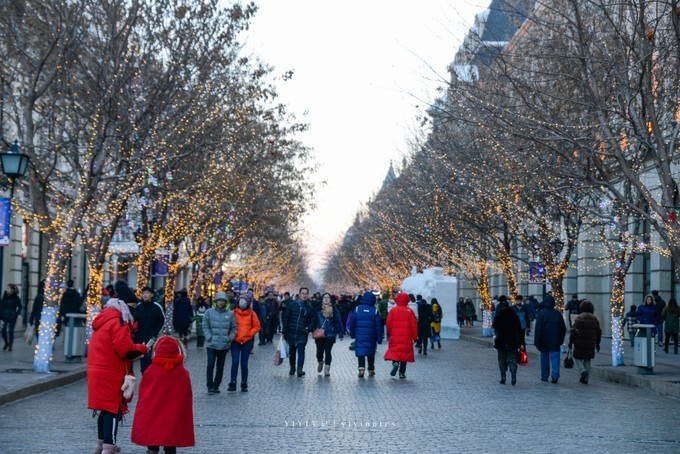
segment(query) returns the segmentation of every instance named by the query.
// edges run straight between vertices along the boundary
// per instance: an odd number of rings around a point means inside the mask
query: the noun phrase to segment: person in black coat
[[[81,296],[78,291],[74,287],[74,281],[70,279],[66,282],[67,288],[61,298],[59,311],[61,322],[65,324],[68,322],[66,314],[71,313],[80,313],[81,305],[82,301]],[[82,326],[82,319],[75,319],[75,326]]]
[[[1,332],[4,343],[3,350],[7,350],[12,351],[12,347],[14,338],[14,331],[17,319],[21,311],[22,306],[21,301],[18,295],[18,287],[14,284],[8,284],[7,289],[4,293],[0,302],[0,321],[2,321],[2,325]]]
[[[161,305],[153,301],[154,293],[150,287],[144,287],[142,291],[142,301],[137,306],[134,313],[134,319],[137,325],[137,329],[134,333],[133,338],[134,343],[146,344],[152,339],[157,337],[164,326],[165,318]],[[142,374],[151,363],[151,350],[142,357],[140,363]]]
[[[193,315],[191,303],[188,297],[188,293],[186,289],[183,289],[179,292],[180,296],[174,303],[173,308],[173,324],[180,337],[186,345],[188,341],[188,335]]]
[[[44,303],[45,281],[43,280],[39,282],[36,296],[35,296],[30,317],[29,320],[29,324],[34,327],[35,331],[36,339],[38,338],[40,321],[41,321],[41,315]]]
[[[552,378],[552,383],[557,383],[559,378],[560,356],[560,348],[564,341],[566,333],[566,326],[562,315],[559,311],[555,310],[555,303],[554,299],[551,295],[547,295],[543,302],[543,308],[538,314],[536,318],[534,338],[535,345],[541,353],[540,357],[541,363],[541,381],[548,381],[548,375],[550,374]]]
[[[431,333],[431,325],[433,318],[432,308],[421,295],[417,295],[416,300],[418,311],[418,338],[417,345],[419,354],[427,355],[428,340]]]
[[[506,380],[506,373],[509,368],[511,374],[511,384],[516,385],[517,363],[517,354],[519,347],[525,344],[524,333],[519,318],[515,311],[509,307],[507,301],[501,301],[496,309],[493,324],[493,328],[495,333],[494,346],[497,349],[498,361],[501,377],[500,384],[505,384]]]

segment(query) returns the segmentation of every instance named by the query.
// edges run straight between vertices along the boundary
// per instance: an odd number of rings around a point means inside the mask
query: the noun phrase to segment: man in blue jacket
[[[366,367],[366,358],[368,358],[368,370],[371,377],[375,375],[375,362],[376,342],[381,345],[382,341],[383,332],[378,309],[375,307],[376,299],[375,295],[370,291],[364,293],[361,300],[361,304],[357,306],[350,320],[350,334],[353,339],[356,339],[355,346],[355,353],[358,358],[358,374],[359,378],[363,378]]]
[[[557,383],[559,378],[560,356],[560,348],[564,341],[566,333],[566,326],[561,313],[555,309],[555,299],[550,295],[547,294],[542,304],[543,308],[537,315],[536,320],[534,338],[534,344],[540,352],[541,372],[541,381],[548,381],[548,375],[550,374],[552,379],[551,383]]]
[[[309,290],[304,287],[299,289],[299,295],[300,299],[288,303],[283,313],[282,326],[282,331],[284,339],[288,343],[290,352],[289,355],[290,368],[289,375],[294,375],[296,372],[295,366],[297,356],[297,376],[301,377],[305,375],[303,369],[305,357],[305,349],[308,338],[308,334],[312,330],[312,326],[315,322],[316,316],[308,302],[309,294]]]

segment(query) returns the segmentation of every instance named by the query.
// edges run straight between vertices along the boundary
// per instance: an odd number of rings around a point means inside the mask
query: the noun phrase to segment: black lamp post
[[[30,159],[28,155],[21,153],[17,140],[8,151],[0,154],[0,161],[3,173],[10,179],[10,204],[14,194],[15,184],[17,179],[24,176],[28,168],[28,164]],[[0,289],[2,289],[2,285],[4,254],[4,247],[0,247]],[[10,224],[11,219],[7,219],[7,223]],[[10,211],[10,218],[11,216],[11,209]]]

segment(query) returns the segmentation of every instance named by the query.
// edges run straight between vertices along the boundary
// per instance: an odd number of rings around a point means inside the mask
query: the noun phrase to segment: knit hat
[[[368,291],[363,294],[363,295],[361,300],[362,304],[375,304],[376,300],[375,296],[372,292]]]
[[[123,280],[118,280],[114,285],[115,293],[116,291],[117,298],[121,300],[127,304],[130,303],[138,303],[139,301],[137,297],[134,293],[128,286],[127,282]]]
[[[215,301],[215,302],[219,300],[228,301],[228,299],[226,293],[226,292],[221,291],[217,293],[213,300]]]
[[[166,371],[170,371],[184,362],[185,357],[183,349],[179,341],[175,338],[171,336],[162,336],[155,344],[152,363],[163,366]]]

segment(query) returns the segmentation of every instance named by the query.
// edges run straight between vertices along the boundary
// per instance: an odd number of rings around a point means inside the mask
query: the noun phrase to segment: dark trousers
[[[408,362],[399,362],[393,361],[393,365],[396,364],[400,365],[399,366],[399,373],[401,374],[405,374],[407,363]]]
[[[500,369],[501,377],[505,377],[508,369],[510,370],[512,376],[516,376],[517,368],[517,350],[507,350],[499,349],[497,353],[499,369]]]
[[[417,346],[419,349],[419,353],[421,348],[424,352],[424,353],[428,353],[427,352],[428,341],[429,337],[419,337],[418,341],[417,342]]]
[[[304,365],[305,355],[305,350],[306,344],[291,344],[288,341],[289,349],[289,361],[291,369],[295,368],[296,360],[297,356],[297,365],[298,369],[302,369]]]
[[[119,423],[122,418],[121,414],[116,415],[106,411],[100,411],[97,422],[98,439],[103,440],[104,444],[116,445],[117,432]]]
[[[164,449],[164,453],[167,454],[172,454],[176,453],[176,449],[175,447],[171,447],[165,446]],[[147,446],[148,450],[154,451],[158,452],[160,450],[160,446]]]
[[[325,357],[325,364],[330,365],[332,361],[332,357],[331,353],[333,346],[335,342],[335,337],[329,338],[315,339],[316,347],[316,358],[319,363],[324,362]]]
[[[266,340],[268,343],[272,343],[274,335],[276,334],[279,321],[278,317],[274,318],[273,316],[272,318],[270,318],[267,324],[267,333]]]
[[[631,345],[631,347],[634,347],[634,343],[635,333],[634,331],[628,331],[629,336]]]
[[[207,388],[219,388],[222,380],[226,355],[229,350],[219,350],[212,348],[207,348],[208,363],[207,364]],[[217,370],[214,372],[215,366]]]
[[[658,334],[658,342],[660,345],[663,341],[663,321],[661,324],[657,324],[656,327],[656,331]]]
[[[676,354],[678,350],[678,333],[665,333],[665,350],[668,351],[669,343],[670,339],[674,339],[674,347]]]
[[[143,374],[145,371],[150,365],[152,360],[151,355],[151,350],[149,350],[146,354],[141,357],[140,360],[141,373]]]
[[[363,368],[365,368],[366,364],[366,358],[368,358],[368,370],[374,370],[375,368],[375,356],[358,356],[358,367]]]
[[[197,348],[202,348],[204,345],[205,340],[205,336],[197,336]]]
[[[2,337],[5,343],[12,345],[13,344],[15,327],[17,319],[16,318],[12,319],[3,321],[1,330]]]
[[[236,382],[238,374],[239,363],[241,368],[241,383],[247,383],[248,377],[248,362],[250,354],[254,344],[254,339],[244,343],[232,342],[231,347],[232,364],[231,367],[231,382]]]

